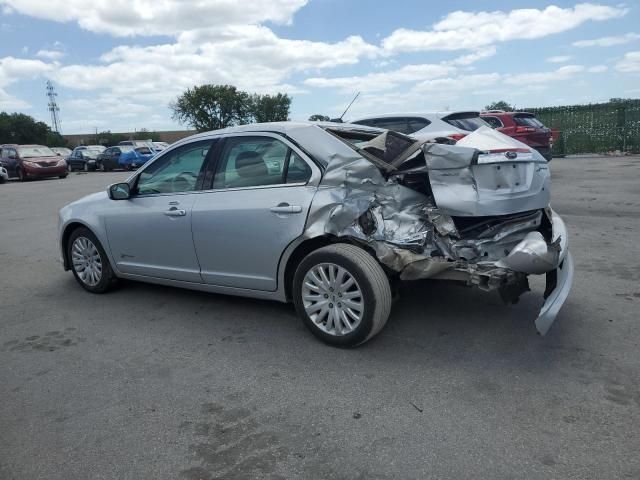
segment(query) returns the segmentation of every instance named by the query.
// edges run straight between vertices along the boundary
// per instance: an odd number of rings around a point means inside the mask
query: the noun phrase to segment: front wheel
[[[365,342],[377,334],[387,322],[391,307],[392,297],[388,279],[382,268],[374,258],[362,249],[356,246],[347,244],[335,244],[318,249],[305,257],[298,267],[294,276],[293,291],[294,302],[298,315],[315,336],[331,345],[348,347],[358,345]]]
[[[73,231],[70,236],[67,245],[67,253],[73,275],[81,286],[88,291],[95,293],[104,293],[110,289],[115,283],[117,279],[111,268],[106,254],[96,236],[86,228],[82,227]]]
[[[18,178],[20,182],[25,182],[27,178],[26,175],[22,169],[23,168],[18,168],[17,175],[18,173]]]

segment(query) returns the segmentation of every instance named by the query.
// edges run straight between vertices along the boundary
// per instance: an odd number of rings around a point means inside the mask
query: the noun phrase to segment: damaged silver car
[[[62,263],[88,292],[103,293],[123,278],[205,291],[293,302],[301,319],[314,335],[332,345],[353,346],[369,340],[383,328],[391,311],[392,291],[399,282],[426,278],[455,281],[500,294],[506,303],[514,303],[528,288],[528,275],[546,275],[545,302],[535,324],[539,333],[546,334],[571,289],[573,268],[564,221],[549,207],[550,176],[547,162],[538,152],[485,126],[453,145],[432,143],[393,132],[358,125],[284,122],[241,126],[192,136],[170,146],[126,181],[63,207],[60,212],[59,231]]]

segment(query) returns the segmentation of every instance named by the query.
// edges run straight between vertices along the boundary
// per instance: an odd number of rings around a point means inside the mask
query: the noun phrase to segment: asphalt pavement
[[[0,185],[0,479],[364,479],[592,479],[640,478],[640,157],[585,157],[552,160],[552,204],[567,222],[576,269],[574,288],[549,334],[538,337],[533,324],[542,301],[540,283],[515,306],[505,307],[496,296],[476,290],[428,281],[405,285],[385,329],[372,341],[354,350],[335,349],[318,342],[303,326],[290,305],[127,282],[108,295],[89,295],[58,262],[57,210],[65,204],[126,177],[126,173],[74,173],[67,178]]]

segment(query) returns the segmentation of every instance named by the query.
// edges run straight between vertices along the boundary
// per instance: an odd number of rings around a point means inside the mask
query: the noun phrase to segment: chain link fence
[[[530,108],[525,110],[533,113],[548,127],[557,132],[552,153],[556,155],[587,153],[602,153],[615,151],[636,153],[640,153],[640,100],[618,100],[614,99],[608,103],[536,108]]]

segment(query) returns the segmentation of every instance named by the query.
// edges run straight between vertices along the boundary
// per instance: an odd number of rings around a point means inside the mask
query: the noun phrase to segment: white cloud
[[[605,65],[597,65],[595,66],[590,67],[586,70],[590,73],[599,73],[606,72],[608,69],[609,68]]]
[[[633,51],[625,54],[622,60],[616,63],[615,69],[619,71],[626,73],[631,73],[640,72],[640,51]]]
[[[580,47],[606,47],[625,44],[632,42],[632,41],[640,39],[640,34],[631,32],[626,34],[616,36],[612,36],[602,37],[597,39],[585,40],[577,41],[573,43],[573,46]]]
[[[562,8],[555,6],[549,6],[542,10],[536,9],[518,9],[507,12],[500,11],[486,12],[472,12],[458,11],[448,14],[429,31],[420,31],[401,28],[395,31],[388,37],[384,39],[382,44],[386,53],[412,52],[438,50],[476,49],[480,47],[510,40],[539,38],[573,29],[587,21],[602,21],[623,16],[628,12],[628,8],[583,3],[571,8]]]
[[[311,87],[332,88],[338,89],[340,92],[347,93],[358,91],[371,92],[387,90],[395,87],[402,83],[421,81],[427,79],[440,77],[455,72],[455,67],[439,64],[418,64],[416,65],[406,65],[398,69],[386,72],[372,73],[360,76],[342,77],[331,78],[317,77],[306,79],[303,84]]]
[[[60,22],[76,21],[81,28],[94,32],[107,33],[117,36],[154,35],[176,35],[183,31],[200,28],[205,22],[209,27],[243,24],[255,24],[267,21],[284,24],[290,23],[295,12],[306,4],[308,0],[254,0],[248,1],[224,0],[192,1],[188,3],[180,0],[22,0],[0,0],[0,5],[4,9],[12,9],[20,13],[34,17]]]
[[[568,55],[558,55],[560,56],[555,56],[549,57],[545,60],[548,62],[553,63],[565,63],[570,60],[571,60],[572,56]]]
[[[0,88],[0,111],[16,111],[30,108],[32,106],[24,101],[8,94],[4,89]]]
[[[52,70],[53,66],[39,60],[21,59],[10,57],[0,58],[0,88],[4,87],[21,79],[34,78]]]
[[[55,50],[48,50],[42,49],[44,50],[39,50],[36,54],[37,57],[44,58],[50,60],[58,60],[65,56],[65,53],[61,51]]]
[[[511,85],[522,85],[541,84],[559,81],[567,80],[584,71],[586,67],[579,65],[567,65],[556,69],[558,70],[547,72],[537,72],[520,74],[504,75],[504,83]]]
[[[491,57],[495,55],[497,50],[495,46],[489,46],[487,47],[480,48],[473,52],[472,53],[460,56],[451,61],[445,63],[453,65],[467,66],[480,60]]]

